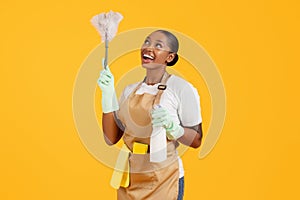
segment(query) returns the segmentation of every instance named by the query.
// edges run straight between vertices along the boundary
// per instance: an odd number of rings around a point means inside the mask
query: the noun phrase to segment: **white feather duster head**
[[[120,13],[111,11],[107,13],[101,13],[93,17],[91,20],[92,25],[96,28],[100,35],[102,40],[102,42],[106,40],[111,41],[114,37],[116,35],[119,23],[123,18],[123,17]]]

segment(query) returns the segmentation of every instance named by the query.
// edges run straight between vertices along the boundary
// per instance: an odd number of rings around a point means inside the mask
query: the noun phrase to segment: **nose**
[[[154,47],[150,46],[144,47],[144,45],[141,49],[144,51],[149,52],[153,52],[154,51]]]
[[[152,52],[154,49],[154,47],[153,47],[149,46],[151,47],[146,47],[145,49],[150,52]]]

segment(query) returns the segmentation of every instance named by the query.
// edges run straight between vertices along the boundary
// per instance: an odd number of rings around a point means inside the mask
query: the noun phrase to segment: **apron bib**
[[[167,140],[167,159],[159,163],[150,162],[150,153],[140,154],[132,153],[134,143],[140,143],[150,145],[150,138],[152,131],[151,117],[150,113],[154,104],[159,104],[161,96],[164,90],[159,90],[156,95],[146,93],[142,94],[135,94],[138,89],[140,88],[142,83],[140,83],[129,96],[120,106],[118,113],[119,118],[125,126],[123,138],[125,144],[130,151],[128,160],[129,162],[129,187],[120,187],[118,190],[118,200],[139,200],[143,199],[152,200],[163,199],[172,200],[176,200],[178,195],[178,188],[179,172],[178,159],[176,151],[176,142]],[[169,74],[165,73],[163,77],[159,88],[164,88],[164,85],[170,76]]]

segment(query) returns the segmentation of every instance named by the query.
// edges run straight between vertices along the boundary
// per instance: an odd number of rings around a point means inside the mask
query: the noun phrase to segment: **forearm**
[[[202,128],[201,124],[200,124],[197,131],[191,128],[184,128],[184,135],[179,138],[178,141],[183,144],[191,147],[196,148],[200,147],[202,139]]]
[[[104,136],[105,141],[108,145],[112,145],[117,143],[119,141],[123,134],[123,131],[120,129],[115,121],[114,117],[114,113],[112,112],[108,113],[103,113],[102,118],[102,125]]]

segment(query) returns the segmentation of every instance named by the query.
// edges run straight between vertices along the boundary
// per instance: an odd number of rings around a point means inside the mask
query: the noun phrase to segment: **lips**
[[[150,63],[154,61],[155,57],[152,55],[146,53],[142,53],[142,62],[145,63]]]
[[[150,55],[144,54],[143,53],[143,58],[146,59],[154,60],[154,57]]]

